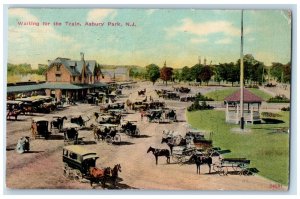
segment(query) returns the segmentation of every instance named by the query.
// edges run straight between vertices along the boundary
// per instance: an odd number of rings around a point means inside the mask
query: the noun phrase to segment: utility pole
[[[244,65],[243,56],[244,58],[243,51],[243,11],[242,9],[241,16],[241,43],[240,60],[240,117],[241,115],[240,122],[240,126],[243,131],[244,127]]]

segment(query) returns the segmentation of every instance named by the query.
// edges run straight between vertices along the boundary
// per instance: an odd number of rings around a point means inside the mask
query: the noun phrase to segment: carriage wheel
[[[131,135],[131,131],[128,129],[126,129],[125,132],[126,135],[130,136]]]
[[[140,130],[137,128],[135,132],[136,137],[137,136],[140,135]]]
[[[120,143],[121,141],[121,136],[118,134],[116,134],[113,140],[113,142]]]
[[[112,137],[109,135],[108,134],[105,138],[105,141],[109,144],[111,144],[113,141]]]
[[[77,170],[74,170],[74,180],[77,181],[81,181],[83,177],[82,178],[82,174],[79,170],[75,169]]]
[[[69,168],[67,163],[64,163],[63,174],[66,178],[69,178],[70,172]]]
[[[180,163],[181,161],[181,157],[178,155],[172,155],[172,160],[176,163]]]

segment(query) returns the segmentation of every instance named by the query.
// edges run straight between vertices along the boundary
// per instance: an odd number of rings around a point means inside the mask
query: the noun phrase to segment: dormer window
[[[60,69],[61,65],[57,64],[56,66],[56,70],[59,71],[60,71]]]

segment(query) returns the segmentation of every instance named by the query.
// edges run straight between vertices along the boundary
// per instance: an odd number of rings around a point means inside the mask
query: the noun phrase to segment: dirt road
[[[253,176],[242,176],[236,175],[220,176],[214,173],[208,175],[208,165],[201,166],[201,175],[197,175],[195,165],[181,165],[173,163],[171,158],[171,164],[166,164],[166,158],[160,157],[157,165],[155,165],[155,157],[150,153],[146,153],[149,146],[160,148],[169,148],[166,144],[161,144],[162,131],[168,129],[176,131],[184,134],[187,125],[185,121],[185,103],[166,101],[167,105],[177,109],[178,119],[182,122],[167,124],[149,123],[145,118],[142,122],[139,113],[129,114],[126,119],[132,120],[136,120],[141,133],[140,138],[134,138],[121,134],[121,141],[120,145],[108,144],[104,142],[95,143],[92,131],[88,130],[79,131],[79,137],[83,137],[84,143],[83,147],[96,151],[100,157],[97,161],[97,167],[103,167],[112,166],[118,163],[123,167],[120,176],[123,180],[116,185],[121,189],[174,190],[280,190],[286,190],[287,188],[267,179],[257,175]],[[54,189],[92,189],[89,183],[75,181],[67,179],[63,176],[62,147],[64,146],[62,134],[57,133],[53,133],[49,140],[36,139],[31,141],[31,149],[30,153],[18,154],[14,149],[18,139],[22,136],[26,135],[30,136],[30,128],[31,116],[21,116],[19,121],[7,121],[7,133],[6,140],[7,144],[6,169],[6,186],[11,189],[41,189],[45,188]],[[77,104],[79,105],[67,107],[65,110],[45,115],[50,121],[53,115],[69,116],[79,112],[84,116],[88,116],[92,118],[89,122],[93,120],[92,116],[94,112],[98,111],[99,107],[86,104]],[[134,89],[124,91],[131,99],[135,97],[137,89],[147,88],[147,94],[156,99],[154,88],[150,83],[141,83],[140,86]],[[96,186],[95,189],[102,189],[101,186]]]

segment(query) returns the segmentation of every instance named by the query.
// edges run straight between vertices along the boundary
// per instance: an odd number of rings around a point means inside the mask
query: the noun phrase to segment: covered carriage
[[[48,129],[49,122],[48,119],[41,117],[34,117],[36,118],[32,118],[31,126],[31,130],[32,136],[34,139],[37,138],[43,138],[47,139],[50,135],[51,133]]]
[[[101,141],[105,141],[108,143],[113,143],[117,144],[121,142],[121,136],[119,133],[118,129],[118,125],[112,124],[101,124],[97,126],[94,126],[94,137],[96,141],[103,140]]]

